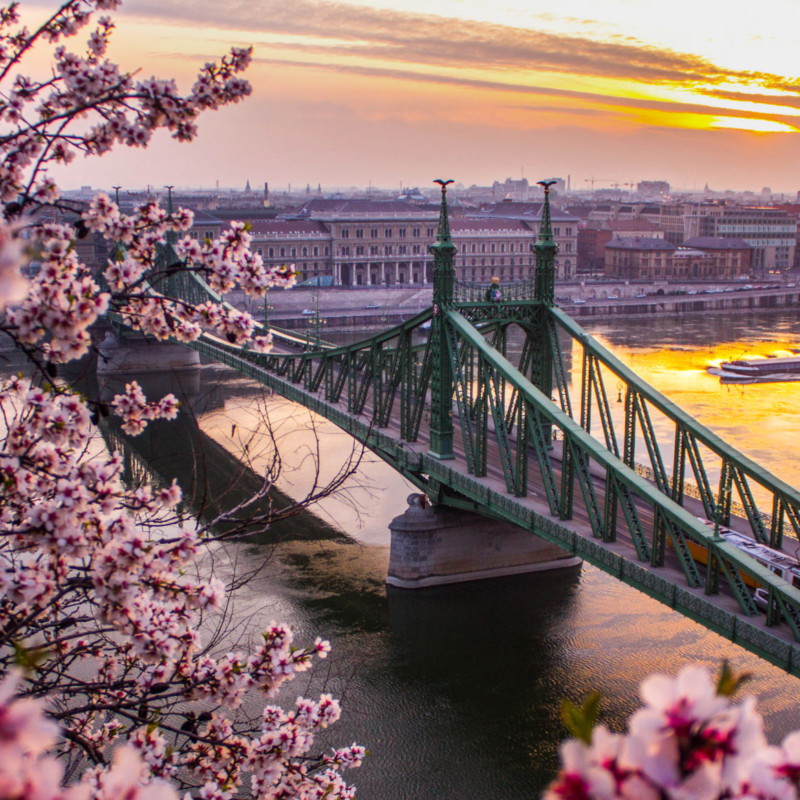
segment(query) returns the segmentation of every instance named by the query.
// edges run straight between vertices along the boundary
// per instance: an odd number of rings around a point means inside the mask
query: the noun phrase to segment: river
[[[405,497],[414,489],[368,452],[344,491],[316,505],[312,512],[226,551],[239,570],[258,564],[263,570],[237,596],[238,607],[257,621],[289,621],[303,642],[320,635],[332,641],[332,656],[290,687],[281,700],[290,704],[298,693],[330,691],[343,699],[344,717],[326,735],[325,746],[358,741],[371,751],[362,768],[349,774],[362,800],[515,800],[537,797],[557,769],[557,747],[564,734],[558,711],[563,697],[578,700],[594,688],[603,692],[602,720],[618,729],[637,706],[637,687],[641,678],[657,670],[672,673],[696,660],[716,670],[723,659],[754,676],[748,690],[757,694],[771,740],[800,725],[797,680],[592,567],[413,591],[388,590],[384,583],[389,549],[388,522],[406,508]],[[786,313],[696,317],[616,319],[586,326],[625,363],[695,416],[792,485],[799,486],[800,383],[725,386],[704,370],[712,360],[800,346],[800,321]],[[306,492],[318,451],[323,480],[346,462],[352,443],[344,434],[277,397],[263,397],[260,388],[216,365],[205,365],[200,379],[201,395],[216,397],[207,410],[196,409],[204,441],[241,456],[259,472],[273,450],[264,435],[266,415],[279,442],[284,469],[278,486],[295,498]]]

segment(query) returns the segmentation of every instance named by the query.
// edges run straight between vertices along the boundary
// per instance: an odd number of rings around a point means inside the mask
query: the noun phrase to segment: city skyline
[[[777,0],[757,9],[708,0],[672,3],[668,12],[623,0],[594,3],[572,0],[560,3],[556,14],[546,3],[508,0],[498,9],[481,0],[440,0],[434,7],[410,0],[379,0],[333,3],[304,0],[231,3],[129,0],[118,13],[110,57],[130,70],[142,65],[142,75],[175,76],[183,89],[188,89],[198,66],[234,45],[254,45],[254,63],[248,73],[254,92],[244,103],[201,118],[198,141],[181,146],[160,136],[146,152],[125,149],[103,159],[79,160],[56,176],[64,185],[231,185],[337,185],[376,186],[423,185],[444,172],[465,184],[486,184],[505,177],[571,176],[574,189],[664,178],[677,189],[755,190],[768,185],[776,192],[795,193],[800,185],[800,168],[796,156],[800,118],[800,81],[791,74],[799,36],[791,27],[791,2]],[[22,8],[40,14],[54,6],[35,3]]]

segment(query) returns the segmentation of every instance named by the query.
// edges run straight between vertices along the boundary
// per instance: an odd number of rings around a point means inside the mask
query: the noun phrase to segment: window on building
[[[285,257],[286,253],[285,247],[281,247],[280,250],[280,256],[281,258]]]
[[[318,246],[314,246],[313,249],[313,256],[316,257],[318,256]]]
[[[291,250],[291,257],[296,257],[296,247],[292,247]]]
[[[268,250],[268,254],[269,258],[273,258],[274,256],[274,248],[272,247],[271,246]]]
[[[303,246],[302,249],[302,254],[304,257],[308,255],[308,250],[307,246]]]
[[[483,243],[481,245],[481,252],[484,253],[486,252],[486,245],[487,244]]]
[[[371,238],[378,238],[378,229],[376,228],[371,228],[370,230],[370,234]]]
[[[401,238],[405,238],[406,236],[406,228],[402,227],[404,228],[398,228],[398,237]]]
[[[356,255],[363,255],[364,253],[364,247],[360,245],[358,246],[357,246],[355,251]]]
[[[393,249],[391,245],[388,245],[384,246],[384,254],[387,255],[392,255],[393,251]]]
[[[420,228],[413,228],[412,231],[412,236],[415,238],[419,238],[421,232]]]
[[[364,232],[363,228],[358,228],[355,230],[355,234],[356,238],[363,238],[364,234]]]
[[[343,228],[341,232],[342,239],[343,238],[349,238],[349,229],[347,228]]]
[[[430,238],[431,237],[435,236],[435,228],[431,227],[428,227],[426,231],[426,236]]]

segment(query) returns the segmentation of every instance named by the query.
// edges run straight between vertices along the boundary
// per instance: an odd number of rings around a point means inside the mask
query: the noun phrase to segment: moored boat
[[[721,362],[718,366],[710,367],[708,371],[712,374],[719,375],[722,382],[774,382],[800,380],[800,352],[792,350],[793,356],[775,357],[770,356],[763,358],[739,359]]]

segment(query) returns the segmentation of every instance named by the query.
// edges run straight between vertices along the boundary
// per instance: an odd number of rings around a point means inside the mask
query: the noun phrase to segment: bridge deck
[[[421,425],[418,441],[408,443],[400,437],[400,422],[394,416],[385,428],[375,428],[371,422],[373,408],[367,403],[358,418],[349,412],[346,399],[332,404],[320,396],[286,380],[251,362],[236,358],[222,342],[218,348],[207,343],[202,349],[271,388],[277,393],[318,413],[352,434],[427,492],[436,484],[451,487],[464,499],[459,506],[484,513],[490,508],[492,516],[516,524],[582,558],[622,581],[644,592],[674,609],[787,670],[800,675],[800,651],[790,628],[787,624],[768,625],[764,615],[746,616],[733,594],[722,583],[717,594],[706,594],[702,585],[695,587],[687,586],[684,572],[674,551],[666,549],[663,565],[655,567],[639,559],[633,540],[622,525],[618,526],[616,541],[599,541],[595,535],[581,493],[575,493],[572,517],[566,521],[552,514],[539,473],[533,469],[529,477],[527,497],[516,497],[510,494],[496,452],[489,453],[486,476],[478,478],[467,471],[463,444],[458,423],[454,431],[454,460],[441,460],[431,455],[427,428]],[[592,470],[592,480],[600,504],[605,501],[605,477],[601,468]],[[561,478],[561,441],[554,441],[550,458],[557,480]],[[647,504],[637,500],[636,505],[645,527],[653,524],[653,511]],[[703,507],[700,501],[685,496],[683,505],[694,515],[702,517]],[[705,565],[697,564],[701,577],[705,577]]]

